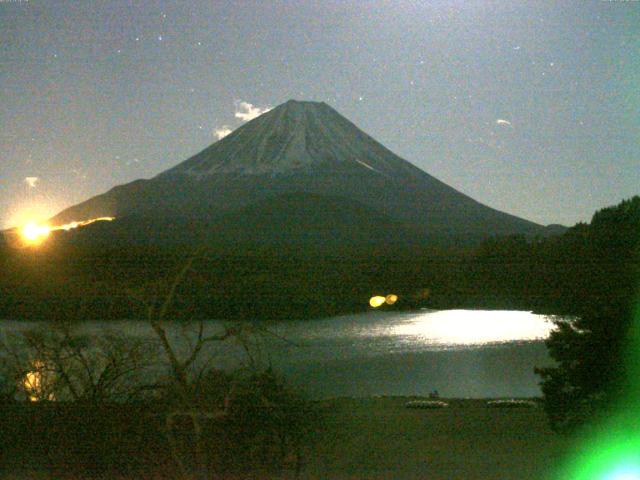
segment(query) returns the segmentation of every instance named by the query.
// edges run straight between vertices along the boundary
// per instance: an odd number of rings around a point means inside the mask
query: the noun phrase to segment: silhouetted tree
[[[167,324],[177,308],[189,309],[188,302],[181,302],[179,288],[191,272],[196,259],[202,259],[197,249],[172,279],[163,279],[147,284],[137,292],[131,292],[132,297],[145,307],[148,322],[158,341],[167,365],[167,378],[156,385],[167,401],[164,432],[173,458],[183,478],[205,479],[212,478],[222,466],[213,460],[212,451],[223,449],[227,458],[235,456],[239,465],[254,466],[252,450],[259,449],[262,467],[266,462],[277,469],[283,468],[288,451],[294,450],[296,477],[300,471],[301,446],[305,431],[311,423],[309,404],[289,389],[270,369],[261,372],[252,349],[252,340],[258,335],[271,334],[266,328],[250,322],[229,323],[214,333],[206,332],[204,320],[196,321],[193,329],[188,323],[183,330],[186,350],[169,335]],[[232,340],[241,347],[249,360],[248,368],[238,370],[232,374],[227,374],[211,365],[212,356],[210,348]],[[227,442],[212,433],[220,425],[239,433],[233,437],[227,430]]]
[[[556,321],[557,328],[547,341],[549,352],[558,364],[554,367],[539,369],[546,410],[553,428],[559,431],[567,431],[605,414],[627,395],[633,383],[630,369],[633,365],[625,359],[633,340],[634,304],[637,300],[640,246],[640,197],[635,197],[616,206],[597,211],[589,226],[579,225],[565,234],[559,247],[573,259],[565,264],[566,270],[563,274],[564,294],[567,298],[566,309],[571,315]]]
[[[12,389],[4,388],[14,397],[20,397],[30,400],[56,400],[92,403],[129,400],[136,395],[137,387],[156,358],[154,346],[145,340],[128,336],[110,329],[99,336],[82,333],[80,324],[61,322],[44,324],[9,334],[0,344],[0,375]]]

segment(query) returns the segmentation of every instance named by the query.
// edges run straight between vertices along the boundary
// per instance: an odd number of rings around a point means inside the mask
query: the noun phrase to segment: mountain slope
[[[222,247],[229,245],[236,249],[239,245],[306,246],[338,247],[343,244],[360,247],[384,244],[399,246],[411,244],[414,237],[411,227],[387,217],[359,203],[342,198],[297,192],[278,195],[224,214],[212,220],[179,216],[172,217],[170,222],[160,218],[129,215],[108,223],[96,223],[75,232],[56,232],[59,242],[70,242],[75,245],[89,245],[107,247],[132,245],[164,244],[169,245],[202,243],[205,239],[207,244]]]
[[[66,223],[71,221],[102,216],[125,217],[131,215],[169,220],[173,217],[191,218],[208,222],[249,205],[257,205],[275,196],[290,194],[340,198],[359,204],[382,216],[412,227],[413,235],[478,238],[500,234],[545,234],[545,227],[487,207],[450,187],[391,152],[324,103],[289,101],[244,125],[226,137],[185,161],[149,180],[139,180],[118,187],[63,211],[51,220],[55,223]]]

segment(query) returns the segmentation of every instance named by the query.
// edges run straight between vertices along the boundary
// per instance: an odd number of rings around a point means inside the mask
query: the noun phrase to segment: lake
[[[402,395],[427,395],[436,389],[442,397],[524,397],[540,395],[539,380],[533,368],[553,364],[543,341],[554,326],[548,317],[520,311],[451,310],[425,312],[391,312],[377,311],[315,320],[274,322],[266,325],[270,334],[262,335],[253,342],[252,351],[261,362],[269,363],[284,374],[291,383],[300,387],[315,399],[341,396]],[[117,322],[85,322],[83,329],[92,334],[111,329],[139,336],[153,335],[150,327],[144,322],[121,321]],[[228,345],[210,352],[219,366],[230,367],[240,360],[238,346]],[[170,335],[174,341],[186,346],[192,327],[169,324]],[[4,320],[0,326],[2,332],[15,331],[32,324]],[[222,322],[211,321],[206,323],[207,332],[221,329]]]
[[[538,376],[533,373],[534,366],[547,366],[552,364],[543,341],[553,327],[549,318],[527,312],[508,311],[448,310],[407,313],[389,312],[371,312],[312,321],[304,324],[297,322],[281,322],[275,325],[277,333],[293,341],[293,346],[280,341],[279,348],[269,350],[273,364],[285,372],[290,381],[305,388],[314,397],[386,395],[425,395],[434,390],[447,397],[523,397],[540,395]]]

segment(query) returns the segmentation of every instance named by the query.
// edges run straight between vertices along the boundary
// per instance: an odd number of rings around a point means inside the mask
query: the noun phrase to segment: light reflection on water
[[[365,314],[343,316],[304,322],[278,322],[271,327],[279,335],[292,341],[299,347],[308,347],[331,343],[335,348],[330,354],[335,357],[345,347],[353,353],[366,350],[370,356],[376,353],[452,350],[474,348],[496,344],[538,341],[545,340],[553,328],[552,318],[522,311],[452,310],[437,311],[405,312],[372,312]],[[349,352],[341,352],[348,356]]]
[[[467,346],[518,341],[525,341],[542,340],[547,338],[553,327],[552,322],[545,317],[528,312],[518,311],[487,311],[448,310],[429,312],[413,316],[391,328],[391,334],[406,337],[414,342],[430,345]]]
[[[547,337],[553,326],[549,318],[521,311],[449,310],[445,311],[394,312],[377,311],[308,321],[281,321],[264,325],[273,335],[263,335],[254,344],[252,352],[284,373],[289,380],[305,389],[314,397],[349,395],[424,395],[436,387],[442,395],[480,397],[527,396],[539,394],[538,379],[533,370],[534,366],[547,366],[551,361],[542,340]],[[131,321],[107,322],[85,322],[82,329],[84,333],[97,336],[111,329],[139,337],[154,337],[148,323]],[[233,368],[243,356],[240,348],[232,343],[211,345],[204,354],[221,368]],[[186,349],[195,332],[195,324],[167,324],[170,338]],[[0,322],[0,333],[28,328],[29,322]],[[205,328],[207,334],[219,332],[223,324],[217,321],[209,321]]]
[[[277,343],[278,337],[299,345],[328,341],[354,342],[354,346],[379,341],[386,343],[393,341],[420,349],[461,348],[500,343],[545,340],[553,328],[552,318],[524,311],[488,310],[450,310],[432,311],[427,310],[418,312],[372,312],[304,321],[295,320],[264,323],[264,328],[277,334],[272,340]],[[138,337],[154,336],[149,324],[143,321],[86,321],[81,329],[83,333],[98,334],[108,331],[117,331]],[[166,322],[170,336],[178,339],[196,330],[196,325],[188,323],[174,323]],[[14,332],[32,327],[39,323],[12,321],[0,322],[0,333]],[[223,322],[213,320],[206,322],[205,329],[207,333],[221,332]]]
[[[554,327],[550,318],[528,312],[515,311],[450,310],[445,311],[395,312],[373,312],[302,322],[279,322],[271,327],[280,335],[290,340],[293,344],[271,341],[267,348],[273,365],[283,370],[293,382],[301,386],[314,397],[385,395],[426,395],[436,388],[442,396],[460,397],[526,397],[540,395],[539,378],[534,372],[534,367],[550,366],[552,362],[543,341]]]

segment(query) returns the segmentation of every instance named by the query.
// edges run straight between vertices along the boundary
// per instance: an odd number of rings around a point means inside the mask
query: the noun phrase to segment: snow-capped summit
[[[331,164],[345,164],[350,163],[374,172],[392,174],[395,168],[402,166],[388,160],[390,152],[326,104],[319,102],[290,100],[246,124],[216,143],[165,173],[169,175],[179,173],[197,178],[217,174],[272,175],[284,175],[302,171],[309,173],[313,170],[331,168]]]

